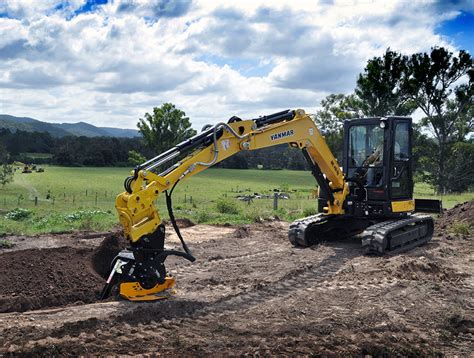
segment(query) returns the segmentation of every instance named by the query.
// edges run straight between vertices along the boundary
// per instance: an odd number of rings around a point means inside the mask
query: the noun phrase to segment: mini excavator
[[[131,301],[147,301],[165,298],[172,292],[175,281],[166,270],[165,261],[171,254],[194,262],[195,258],[181,235],[172,211],[172,193],[178,183],[241,151],[254,150],[286,143],[292,147],[301,150],[319,187],[319,193],[317,201],[318,214],[298,220],[289,225],[289,240],[292,245],[306,247],[333,239],[340,239],[359,235],[365,254],[395,254],[412,249],[429,241],[433,235],[434,223],[431,215],[422,215],[417,212],[441,212],[441,202],[435,200],[413,199],[412,142],[412,119],[405,117],[384,117],[347,120],[344,124],[343,166],[341,167],[318,129],[312,116],[299,109],[284,111],[250,120],[233,117],[227,122],[204,127],[202,132],[136,167],[124,183],[125,191],[116,197],[116,207],[124,233],[130,244],[129,248],[120,252],[111,263],[111,271],[102,293],[102,298],[106,298],[113,293]],[[155,200],[164,192],[171,222],[180,240],[183,250],[172,250],[165,247],[165,227],[155,206]]]

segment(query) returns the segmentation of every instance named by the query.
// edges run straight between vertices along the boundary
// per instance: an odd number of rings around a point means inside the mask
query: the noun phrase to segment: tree
[[[474,142],[457,142],[450,146],[449,154],[449,158],[446,164],[447,178],[450,190],[456,192],[462,192],[472,190],[474,184],[473,180],[474,174]]]
[[[148,146],[158,153],[160,153],[170,148],[178,143],[187,139],[196,134],[195,130],[191,128],[191,124],[188,117],[186,117],[185,112],[178,109],[171,103],[165,103],[160,107],[154,107],[152,114],[145,113],[144,118],[140,118],[137,126],[140,132],[143,136]]]
[[[363,73],[359,75],[355,91],[358,98],[358,105],[365,116],[377,116],[396,115],[405,116],[409,115],[415,111],[416,105],[412,98],[405,93],[402,80],[403,76],[407,69],[408,57],[387,49],[383,57],[375,57],[368,61]]]
[[[472,116],[474,101],[474,75],[473,60],[468,52],[461,50],[457,56],[443,48],[434,47],[429,53],[420,53],[414,54],[407,60],[407,67],[402,79],[402,91],[422,110],[425,116],[421,123],[431,129],[437,141],[438,151],[436,158],[437,168],[434,181],[439,192],[445,193],[449,188],[449,177],[446,164],[449,156],[449,148],[454,142],[465,139],[466,135],[474,129],[474,125]],[[465,163],[472,166],[474,163]]]
[[[13,179],[14,172],[13,167],[13,166],[8,163],[9,159],[9,154],[6,150],[4,146],[0,142],[0,183],[2,186],[2,188],[4,188],[6,184],[10,183]]]
[[[130,150],[128,153],[128,162],[133,165],[136,166],[141,164],[145,162],[146,160],[146,158],[140,153],[134,150]]]

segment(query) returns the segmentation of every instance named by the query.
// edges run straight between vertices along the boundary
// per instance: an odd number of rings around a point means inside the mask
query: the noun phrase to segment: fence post
[[[274,194],[273,206],[273,210],[277,210],[278,208],[278,194],[276,191]]]
[[[35,202],[35,206],[39,205],[38,204],[38,198],[36,195],[34,200]]]
[[[73,199],[72,202],[74,205],[75,201],[75,195],[73,195]]]
[[[192,196],[190,196],[190,204],[192,204]]]
[[[86,198],[88,196],[88,192],[86,188],[85,194]]]
[[[96,191],[95,200],[95,205],[97,205],[98,198],[98,194]]]

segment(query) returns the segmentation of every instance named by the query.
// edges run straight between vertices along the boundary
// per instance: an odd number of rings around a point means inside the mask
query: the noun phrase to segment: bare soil
[[[448,355],[469,356],[474,350],[474,249],[472,237],[445,238],[443,228],[437,226],[437,236],[428,244],[401,255],[382,257],[363,256],[358,239],[327,243],[306,249],[293,248],[287,239],[288,222],[269,221],[258,224],[234,227],[186,224],[182,232],[198,260],[193,263],[170,257],[167,267],[177,280],[177,293],[169,299],[150,303],[136,303],[120,300],[96,301],[112,258],[126,244],[119,233],[81,233],[7,238],[16,245],[0,252],[0,355],[50,356],[105,355],[150,355],[179,356],[234,355],[266,356],[270,355],[419,356]],[[474,216],[472,205],[466,210],[455,208],[445,213],[440,220],[456,220]],[[179,248],[179,242],[169,227],[168,246]]]

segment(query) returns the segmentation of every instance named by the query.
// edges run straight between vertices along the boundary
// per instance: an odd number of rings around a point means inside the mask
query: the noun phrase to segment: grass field
[[[0,233],[23,233],[27,234],[78,229],[95,230],[107,230],[117,223],[114,205],[115,196],[123,191],[123,181],[130,171],[125,168],[72,168],[47,166],[44,173],[23,174],[16,171],[14,182],[0,190]],[[315,212],[316,202],[311,197],[311,192],[315,187],[315,181],[309,172],[284,170],[278,171],[218,169],[211,169],[177,185],[173,197],[176,217],[187,217],[198,223],[249,223],[262,218],[276,215],[289,221]],[[458,203],[473,199],[474,193],[453,194],[442,197],[435,196],[432,188],[425,184],[420,184],[415,187],[416,197],[443,199],[443,205],[448,208]],[[279,200],[279,210],[274,212],[272,199],[256,199],[250,204],[237,200],[234,196],[253,193],[270,194],[275,188],[290,192],[290,200]],[[164,197],[159,197],[157,205],[162,217],[167,218]],[[14,213],[5,218],[7,213],[16,208],[23,208],[29,211]],[[35,196],[38,200],[35,206]]]

